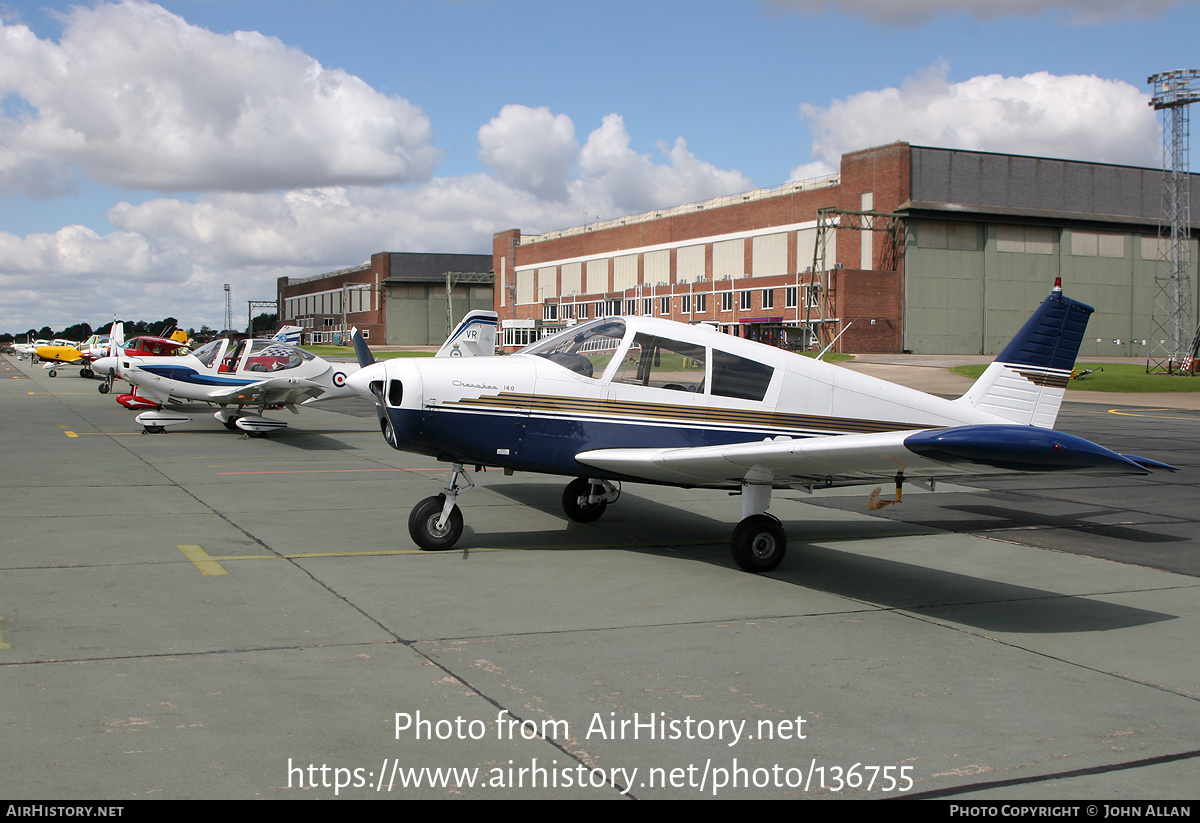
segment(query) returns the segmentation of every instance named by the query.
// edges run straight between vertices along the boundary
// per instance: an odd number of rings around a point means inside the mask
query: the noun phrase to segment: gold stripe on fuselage
[[[781,429],[831,431],[842,433],[868,433],[935,428],[940,424],[870,420],[673,404],[579,398],[502,392],[498,394],[445,402],[440,407],[449,409],[492,410],[541,416],[570,416],[581,415],[604,418],[623,423],[633,420],[671,424],[703,424],[748,427],[775,430]]]

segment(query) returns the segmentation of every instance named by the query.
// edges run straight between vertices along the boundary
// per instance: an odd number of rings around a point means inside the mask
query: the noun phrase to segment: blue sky
[[[515,226],[532,233],[836,171],[840,153],[892,141],[1155,166],[1161,151],[1157,121],[1148,105],[1147,75],[1200,63],[1185,34],[1200,31],[1200,4],[1193,0],[1013,0],[1004,4],[974,0],[733,0],[722,2],[427,0],[181,0],[81,4],[0,2],[0,332],[122,317],[153,320],[171,313],[188,325],[220,324],[224,282],[232,282],[235,302],[272,297],[277,275],[303,276],[362,262],[374,251],[490,251],[491,232]]]

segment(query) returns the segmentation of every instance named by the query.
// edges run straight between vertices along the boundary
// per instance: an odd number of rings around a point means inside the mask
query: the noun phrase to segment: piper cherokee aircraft
[[[258,339],[241,340],[218,339],[188,354],[162,357],[136,357],[114,351],[94,363],[96,372],[112,373],[136,386],[139,395],[123,404],[153,407],[134,418],[149,433],[162,433],[166,427],[189,421],[189,416],[160,409],[165,403],[204,402],[220,406],[214,416],[230,430],[239,429],[255,437],[287,427],[285,422],[262,416],[268,407],[284,407],[297,414],[296,404],[317,398],[326,399],[354,394],[345,387],[346,378],[356,367],[330,363],[298,347],[274,340]],[[246,407],[257,407],[258,414],[245,414]],[[118,323],[113,339],[120,338]]]
[[[464,523],[456,499],[473,485],[463,469],[467,465],[573,476],[563,495],[563,508],[574,521],[595,521],[618,496],[621,481],[740,491],[743,515],[730,541],[733,559],[743,570],[765,573],[783,560],[787,541],[780,521],[768,512],[773,489],[814,489],[894,481],[896,500],[878,501],[878,488],[869,499],[876,505],[899,502],[905,479],[932,490],[938,481],[1053,472],[1087,475],[1141,475],[1175,468],[1146,458],[1118,454],[1093,443],[1052,429],[1092,307],[1064,297],[1058,282],[1049,296],[968,392],[956,400],[944,399],[711,329],[649,317],[608,317],[580,324],[527,346],[510,358],[369,362],[370,354],[356,339],[362,369],[348,379],[352,388],[375,399],[382,433],[392,448],[434,456],[454,466],[445,492],[421,501],[413,508],[408,525],[413,540],[424,550],[449,549],[460,537]]]

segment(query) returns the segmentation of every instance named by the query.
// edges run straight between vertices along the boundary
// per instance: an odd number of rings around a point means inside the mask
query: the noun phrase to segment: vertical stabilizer
[[[293,325],[283,325],[271,339],[277,341],[291,344],[299,346],[301,342],[302,327]]]
[[[446,340],[435,356],[440,357],[475,356],[491,356],[495,354],[497,335],[498,315],[495,311],[471,310],[463,319]]]
[[[1047,428],[1053,427],[1093,308],[1063,295],[1060,282],[1056,282],[1054,289],[1020,330],[971,388],[957,402],[1001,417],[1018,424]]]

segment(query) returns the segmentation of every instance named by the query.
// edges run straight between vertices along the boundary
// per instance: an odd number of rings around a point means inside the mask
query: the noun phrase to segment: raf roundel
[[[333,384],[337,387],[340,388],[344,386],[346,382],[346,374],[340,371],[333,374],[332,379]]]

